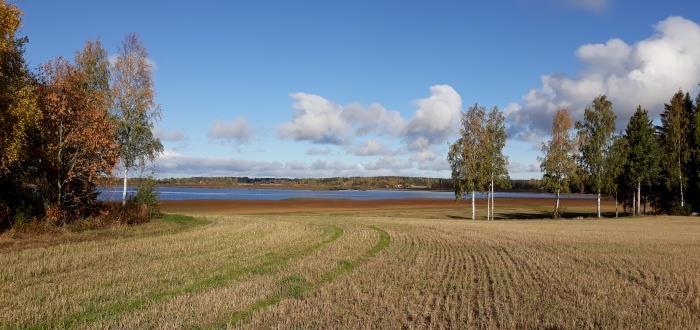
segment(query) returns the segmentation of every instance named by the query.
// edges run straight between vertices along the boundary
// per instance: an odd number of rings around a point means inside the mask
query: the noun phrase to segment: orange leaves
[[[117,156],[117,144],[114,137],[115,128],[109,114],[109,94],[105,84],[95,83],[94,68],[103,64],[99,59],[79,68],[61,57],[48,63],[43,67],[40,88],[40,107],[45,116],[40,122],[38,155],[42,160],[41,170],[47,178],[46,190],[50,201],[61,206],[70,205],[82,205],[76,202],[92,191],[86,187],[92,187],[99,177],[110,174],[116,162]],[[89,51],[78,55],[83,59],[92,55]]]

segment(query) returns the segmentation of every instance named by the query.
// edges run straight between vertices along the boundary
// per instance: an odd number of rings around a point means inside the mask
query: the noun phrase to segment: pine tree
[[[581,143],[580,147],[582,164],[583,164],[590,179],[592,188],[597,195],[597,217],[601,218],[601,195],[603,191],[606,160],[607,155],[612,143],[612,136],[615,126],[615,121],[616,117],[613,111],[612,104],[605,95],[601,95],[593,100],[592,106],[585,109],[583,122],[578,122],[576,126]]]
[[[574,144],[571,138],[571,130],[573,126],[568,110],[564,109],[560,109],[555,113],[552,125],[552,134],[551,138],[547,143],[543,143],[541,149],[545,156],[539,158],[540,162],[540,167],[543,174],[542,182],[544,187],[549,190],[556,193],[556,200],[553,215],[557,219],[560,215],[560,196],[561,192],[569,192],[570,181],[575,174],[576,166],[574,155]]]

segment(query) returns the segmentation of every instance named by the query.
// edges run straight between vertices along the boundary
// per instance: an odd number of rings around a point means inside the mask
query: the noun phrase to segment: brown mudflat
[[[368,200],[320,199],[289,199],[287,200],[197,200],[161,201],[162,210],[167,213],[227,213],[250,214],[280,213],[293,212],[313,212],[392,209],[431,208],[470,208],[470,200],[459,201],[444,199],[402,199]],[[538,198],[506,198],[495,200],[496,208],[505,208],[520,207],[549,208],[553,206],[553,200]],[[595,208],[595,201],[584,199],[566,199],[561,202],[563,207],[586,207]],[[486,208],[486,199],[478,199],[476,208]],[[604,206],[607,210],[614,206],[612,201],[605,201]]]

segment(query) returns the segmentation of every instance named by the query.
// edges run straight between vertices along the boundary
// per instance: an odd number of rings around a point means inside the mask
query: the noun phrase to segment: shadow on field
[[[521,212],[510,212],[496,213],[494,220],[553,220],[552,213],[551,211],[536,211]],[[563,212],[559,220],[590,219],[596,218],[596,212]],[[457,220],[472,220],[470,215],[465,216],[461,215],[447,215],[447,218]],[[601,214],[603,218],[615,218],[615,212],[602,212]],[[484,216],[482,215],[478,215],[476,220],[483,220]],[[620,212],[619,216],[623,217],[626,215]]]

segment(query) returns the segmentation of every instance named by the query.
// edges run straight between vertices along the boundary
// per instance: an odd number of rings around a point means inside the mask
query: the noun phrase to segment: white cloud
[[[337,104],[318,95],[303,93],[295,93],[290,95],[294,102],[293,107],[296,111],[291,122],[284,123],[279,128],[279,135],[284,138],[321,144],[348,144],[352,142],[352,137],[366,135],[402,137],[413,149],[424,149],[431,145],[444,142],[451,135],[455,133],[458,122],[462,104],[460,95],[449,85],[435,85],[430,88],[430,96],[416,101],[417,109],[410,121],[405,120],[398,111],[388,110],[378,103],[374,103],[369,106],[364,106],[356,102],[346,106]]]
[[[413,117],[407,125],[404,132],[405,137],[412,149],[423,149],[429,145],[431,145],[444,142],[448,137],[456,133],[460,115],[462,108],[462,101],[460,96],[450,85],[435,85],[430,88],[430,97],[415,101],[418,108]]]
[[[199,157],[180,154],[171,150],[166,150],[155,162],[156,172],[162,177],[203,176],[241,176],[264,177],[288,177],[292,178],[313,177],[358,176],[403,175],[414,175],[419,174],[412,170],[412,163],[404,159],[399,159],[392,157],[385,157],[373,163],[361,164],[353,164],[340,161],[332,161],[318,160],[311,163],[297,162],[257,161],[253,160],[222,158]]]
[[[182,130],[176,129],[178,130],[171,130],[171,131],[158,128],[155,128],[153,131],[154,136],[158,138],[162,141],[171,142],[182,142],[188,139],[187,138]]]
[[[358,156],[371,156],[386,155],[390,153],[386,147],[379,141],[374,139],[371,139],[349,149],[354,154]]]
[[[587,44],[580,47],[575,53],[584,66],[577,78],[571,78],[561,75],[545,75],[541,78],[542,86],[529,91],[520,102],[511,104],[506,109],[510,136],[521,140],[540,141],[548,134],[554,112],[564,106],[571,111],[574,120],[581,120],[584,108],[598,95],[605,93],[614,104],[614,109],[618,117],[618,128],[622,128],[639,103],[649,110],[652,116],[659,115],[664,105],[679,88],[694,91],[700,78],[700,26],[694,22],[680,17],[670,17],[656,24],[654,35],[633,44],[628,44],[619,39],[613,39],[601,44]]]
[[[540,169],[539,165],[530,163],[529,164],[525,164],[517,161],[510,161],[508,165],[508,169],[509,173],[540,173]]]
[[[288,138],[300,141],[308,141],[321,144],[344,144],[349,127],[342,116],[343,107],[333,103],[320,96],[306,93],[294,93],[289,95],[294,101],[293,107],[296,111],[292,122],[282,124],[279,128],[279,135],[284,138]]]
[[[254,135],[254,133],[247,120],[243,117],[239,117],[230,122],[222,121],[216,121],[209,130],[207,135],[210,139],[225,142],[234,142],[240,144],[249,142]]]
[[[395,136],[401,133],[405,125],[404,120],[399,112],[386,109],[378,103],[372,103],[369,107],[365,107],[358,103],[353,103],[343,108],[342,114],[343,118],[356,127],[355,135],[365,135],[373,133],[394,135]]]

